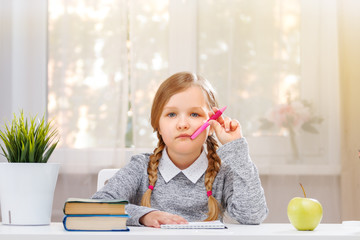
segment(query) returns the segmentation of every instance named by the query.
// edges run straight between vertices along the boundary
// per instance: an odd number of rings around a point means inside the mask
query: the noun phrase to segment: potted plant
[[[5,123],[3,129],[0,129],[0,138],[4,145],[1,145],[2,155],[6,158],[8,162],[0,163],[0,199],[2,218],[2,223],[12,225],[45,225],[50,224],[54,191],[57,179],[60,164],[47,162],[57,145],[59,140],[57,138],[58,134],[56,129],[51,126],[51,122],[46,122],[43,116],[41,120],[31,116],[29,120],[24,117],[23,110],[18,118],[15,114],[12,122]]]

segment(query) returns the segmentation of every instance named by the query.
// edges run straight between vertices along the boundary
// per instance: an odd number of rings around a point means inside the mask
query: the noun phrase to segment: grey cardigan
[[[118,171],[109,181],[106,185],[91,197],[95,199],[124,199],[129,201],[129,205],[126,206],[126,210],[130,217],[127,222],[127,225],[141,225],[138,220],[144,215],[155,210],[159,210],[182,216],[189,221],[201,221],[207,218],[208,204],[207,194],[204,183],[204,178],[205,174],[194,184],[181,172],[167,183],[164,180],[158,171],[158,178],[151,196],[151,208],[140,206],[142,196],[148,188],[148,182],[147,167],[150,154],[140,154],[132,157],[128,165]],[[242,224],[259,224],[266,218],[268,211],[263,190],[256,167],[250,159],[247,142],[245,138],[240,138],[224,145],[219,148],[217,152],[222,161],[221,167],[214,181],[213,185],[212,194],[218,201],[231,218]]]

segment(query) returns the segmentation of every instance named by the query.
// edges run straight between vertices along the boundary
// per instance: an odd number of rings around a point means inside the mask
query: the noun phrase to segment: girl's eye
[[[197,113],[193,113],[192,112],[191,117],[199,117],[199,114]]]
[[[168,113],[167,116],[171,118],[176,116],[176,114],[174,113]]]

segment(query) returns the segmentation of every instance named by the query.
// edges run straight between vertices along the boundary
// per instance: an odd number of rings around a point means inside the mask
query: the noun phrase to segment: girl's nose
[[[177,125],[177,129],[180,130],[184,130],[189,129],[189,123],[186,118],[182,117],[180,117],[178,122]]]

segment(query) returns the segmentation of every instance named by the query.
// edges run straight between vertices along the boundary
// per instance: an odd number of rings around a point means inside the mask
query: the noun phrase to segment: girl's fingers
[[[179,224],[188,223],[184,218],[178,215],[175,215],[171,214],[171,219],[175,224]]]
[[[163,224],[184,224],[188,223],[183,217],[165,212],[159,211],[153,211],[143,216],[140,220],[140,222],[146,226],[157,228],[161,228],[159,227]]]
[[[153,225],[150,227],[159,228],[160,228],[160,223],[158,221],[154,221]]]
[[[235,131],[240,125],[240,123],[236,120],[232,120],[230,123],[230,129],[231,131]]]
[[[168,214],[164,214],[159,220],[159,224],[184,224],[188,223],[184,218],[180,216],[167,213]]]
[[[239,122],[223,115],[222,115],[216,120],[220,125],[227,133],[236,131],[237,129],[241,127]],[[210,117],[214,115],[219,109],[215,107],[212,108],[213,111],[210,111],[209,114]]]
[[[208,113],[210,118],[211,117],[219,110],[219,109],[215,107],[212,108],[213,111],[211,111]],[[222,114],[220,117],[218,117],[216,121],[218,121],[222,126],[224,122],[224,118]]]
[[[210,121],[209,122],[209,123],[212,127],[216,134],[217,135],[221,134],[224,131],[222,125],[218,122],[216,120],[212,120]]]
[[[227,116],[224,120],[224,124],[223,125],[225,129],[226,132],[229,132],[230,130],[231,119],[228,117]]]

